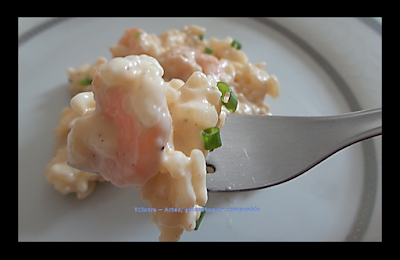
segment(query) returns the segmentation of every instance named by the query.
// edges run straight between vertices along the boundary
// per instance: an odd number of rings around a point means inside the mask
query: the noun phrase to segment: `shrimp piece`
[[[221,67],[218,59],[212,55],[204,53],[200,50],[188,47],[179,46],[171,49],[160,56],[159,60],[165,71],[164,79],[167,81],[171,80],[173,78],[177,78],[185,81],[196,71],[200,71],[207,75],[211,75],[217,81],[219,81],[221,74]]]
[[[120,39],[117,45],[110,46],[110,50],[114,57],[124,57],[130,55],[135,55],[146,54],[157,58],[160,53],[165,52],[161,45],[160,39],[156,36],[152,34],[148,34],[141,29],[137,28],[131,28],[126,30],[124,34]]]
[[[147,55],[133,56],[122,58],[116,58],[100,69],[96,71],[92,86],[96,107],[94,111],[87,116],[77,119],[68,137],[68,163],[77,168],[99,173],[107,180],[120,187],[131,186],[140,186],[147,182],[150,178],[157,174],[161,166],[162,155],[171,130],[171,119],[165,97],[166,87],[162,78],[163,70],[155,59]],[[76,108],[78,102],[72,102]]]
[[[149,44],[146,38],[147,34],[147,33],[142,30],[138,28],[130,28],[125,31],[125,33],[120,39],[118,43],[120,45],[127,47],[130,53],[135,54],[143,53],[147,48]]]

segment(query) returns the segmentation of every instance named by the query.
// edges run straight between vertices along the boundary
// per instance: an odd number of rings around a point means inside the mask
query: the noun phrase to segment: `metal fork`
[[[227,116],[225,124],[221,131],[222,146],[209,153],[207,160],[208,173],[206,179],[206,183],[208,191],[244,191],[265,188],[282,183],[297,177],[336,152],[356,142],[382,134],[382,109],[378,108],[334,116],[310,117],[276,116],[244,115],[231,114]]]

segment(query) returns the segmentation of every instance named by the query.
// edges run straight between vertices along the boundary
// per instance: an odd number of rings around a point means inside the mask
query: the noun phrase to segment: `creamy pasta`
[[[273,75],[267,74],[263,69],[266,63],[262,62],[255,64],[251,64],[243,51],[233,47],[232,44],[234,40],[230,36],[223,40],[212,38],[208,41],[204,39],[205,29],[194,25],[183,27],[182,31],[174,30],[169,30],[163,33],[158,37],[153,34],[148,34],[141,29],[133,28],[128,29],[116,45],[111,46],[110,49],[114,57],[123,57],[129,55],[149,54],[158,60],[165,70],[164,79],[168,81],[173,78],[178,78],[186,81],[194,71],[201,71],[207,75],[212,75],[216,81],[221,81],[227,83],[237,95],[239,100],[239,106],[236,113],[257,114],[269,114],[268,106],[264,102],[264,98],[267,93],[273,98],[279,97],[279,86],[277,78]],[[205,53],[206,48],[212,51],[212,55]]]
[[[48,182],[55,185],[53,186],[63,194],[66,194],[76,192],[78,198],[82,199],[89,195],[95,188],[97,181],[103,182],[104,178],[100,175],[79,170],[68,165],[67,162],[67,137],[76,119],[80,117],[79,114],[69,107],[62,109],[60,121],[54,130],[55,134],[56,145],[55,149],[56,155],[46,167],[46,177]]]
[[[101,67],[107,63],[107,59],[103,57],[99,57],[94,64],[85,64],[75,69],[73,68],[68,68],[67,71],[69,78],[70,83],[69,88],[70,92],[74,95],[75,95],[81,92],[87,91],[91,91],[91,84],[84,84],[85,79],[92,79],[97,68]]]
[[[75,69],[69,67],[70,91],[74,96],[71,100],[71,107],[62,110],[60,122],[55,129],[56,141],[56,155],[46,168],[47,180],[64,194],[76,191],[78,198],[84,198],[92,192],[97,181],[109,181],[119,187],[133,186],[141,191],[141,199],[149,202],[150,208],[180,208],[182,212],[151,211],[151,217],[161,232],[160,241],[178,241],[183,231],[193,231],[200,211],[183,212],[185,208],[197,208],[207,203],[206,176],[206,159],[208,152],[205,148],[202,132],[213,127],[222,128],[228,111],[223,105],[217,82],[226,82],[237,95],[238,103],[236,113],[259,114],[269,114],[269,110],[263,99],[267,93],[275,99],[279,94],[279,87],[276,77],[268,75],[263,69],[264,63],[250,64],[246,55],[230,37],[222,41],[212,37],[209,42],[204,37],[205,29],[193,25],[185,27],[181,31],[169,30],[157,36],[136,28],[127,29],[117,44],[109,47],[114,57],[109,61],[99,57],[94,64],[86,64]]]

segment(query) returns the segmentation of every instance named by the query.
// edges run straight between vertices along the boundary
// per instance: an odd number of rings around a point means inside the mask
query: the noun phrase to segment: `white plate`
[[[281,88],[281,96],[275,100],[268,100],[272,113],[279,115],[333,115],[361,109],[381,107],[382,79],[382,26],[371,19],[277,18],[261,19],[201,18],[177,19],[135,18],[114,19],[104,18],[76,19],[51,20],[22,34],[19,39],[18,76],[18,172],[18,237],[20,241],[157,241],[159,232],[148,213],[135,212],[134,207],[147,206],[147,202],[141,202],[138,191],[133,188],[119,189],[108,183],[99,184],[91,195],[83,200],[78,200],[75,195],[63,196],[45,181],[44,168],[53,156],[53,128],[57,123],[62,108],[69,105],[68,79],[66,71],[67,66],[75,67],[87,62],[94,62],[99,55],[110,59],[109,45],[116,43],[126,29],[135,26],[156,34],[172,28],[181,29],[184,25],[196,24],[207,28],[205,37],[225,38],[229,36],[240,41],[251,62],[267,61],[266,72],[277,75]],[[216,208],[257,207],[259,212],[207,213],[198,232],[184,232],[181,241],[205,240],[218,241],[310,241],[381,240],[382,233],[381,228],[381,136],[345,149],[298,178],[284,184],[267,189],[242,193],[210,193],[207,206]]]

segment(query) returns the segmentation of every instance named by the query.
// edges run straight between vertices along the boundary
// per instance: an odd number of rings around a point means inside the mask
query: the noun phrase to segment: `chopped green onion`
[[[239,41],[233,40],[231,44],[231,46],[237,49],[238,50],[240,50],[242,47],[241,43],[237,42]]]
[[[139,38],[141,34],[141,32],[136,32],[133,36],[133,37],[135,40],[139,39]]]
[[[208,150],[212,150],[221,146],[222,144],[220,136],[220,132],[218,127],[211,127],[202,131],[203,140],[205,145],[205,149]]]
[[[202,41],[204,37],[204,35],[202,34],[200,35],[198,35],[199,40],[201,40]]]
[[[208,47],[206,47],[204,51],[206,53],[212,55],[213,53],[213,49],[212,49]]]
[[[199,218],[196,222],[196,228],[195,226],[194,230],[197,231],[201,222],[204,217],[204,216],[206,213],[206,211],[205,210],[201,212]]]
[[[91,84],[92,82],[92,78],[88,77],[86,78],[85,78],[81,80],[79,80],[79,85],[82,86],[86,86]]]
[[[238,104],[237,96],[235,94],[227,84],[223,82],[218,82],[217,85],[222,94],[221,97],[222,104],[226,107],[228,111],[233,112],[235,112]],[[229,93],[229,98],[227,103],[224,102],[225,95],[228,91]]]

